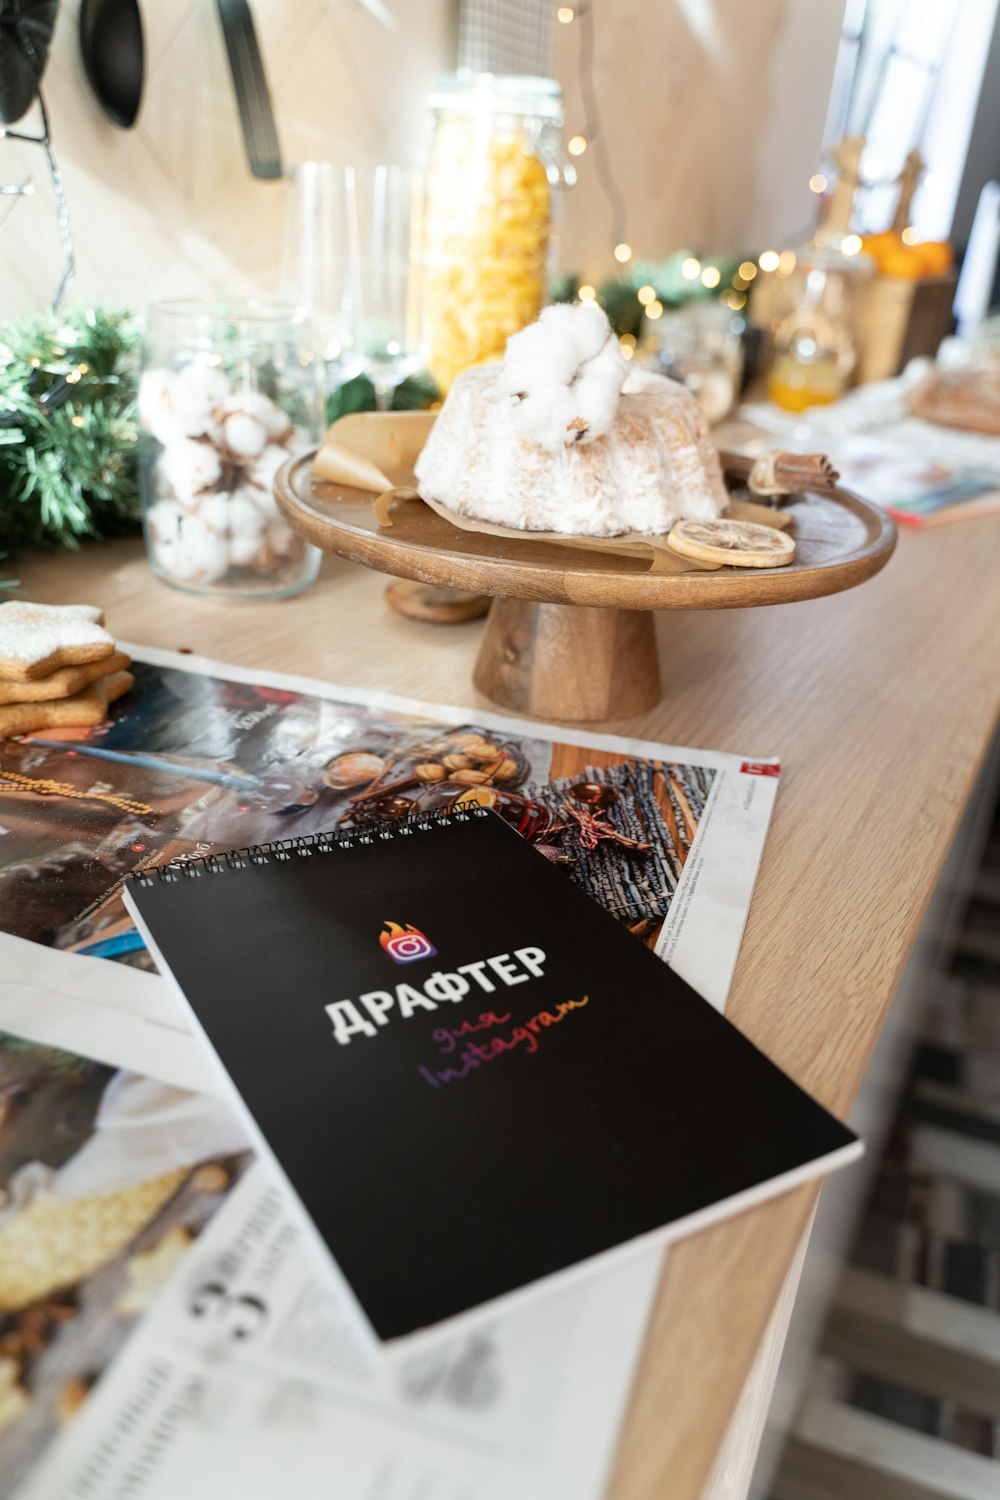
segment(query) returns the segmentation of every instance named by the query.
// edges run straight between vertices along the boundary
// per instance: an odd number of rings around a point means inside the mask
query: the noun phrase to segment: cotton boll
[[[175,401],[178,406],[192,410],[199,409],[207,412],[224,408],[232,388],[229,379],[221,368],[203,361],[194,361],[180,369],[175,378]]]
[[[261,550],[264,540],[263,530],[258,530],[254,532],[234,533],[229,544],[231,565],[235,567],[243,567],[251,565],[257,558]]]
[[[269,543],[280,556],[285,556],[291,550],[296,534],[282,521],[274,523],[268,527],[267,535]]]
[[[505,394],[536,391],[544,385],[569,385],[579,362],[574,341],[557,330],[548,330],[537,322],[508,339],[506,356],[498,379],[498,389]]]
[[[198,573],[199,563],[196,550],[188,545],[182,538],[175,543],[170,544],[168,548],[159,548],[158,557],[162,567],[173,577],[181,581],[193,580]]]
[[[169,404],[169,428],[175,436],[194,438],[214,435],[217,430],[213,415],[213,406],[209,399],[184,381],[182,373],[172,375],[168,394]]]
[[[150,535],[155,543],[173,542],[179,535],[183,518],[183,512],[177,504],[168,500],[159,500],[149,509],[147,523]]]
[[[161,445],[165,447],[189,435],[189,423],[173,402],[173,376],[162,369],[144,372],[140,382],[138,397],[140,423]]]
[[[268,435],[266,427],[254,417],[242,412],[234,412],[227,416],[222,423],[222,435],[224,444],[233,453],[242,458],[256,458],[262,453],[267,443]]]
[[[519,434],[551,450],[571,443],[592,441],[611,427],[627,368],[603,310],[584,304],[559,304],[545,310],[537,323],[513,336],[508,342],[506,359],[497,382],[498,392],[512,398],[512,423]]]
[[[579,372],[581,376],[599,374],[615,381],[619,392],[629,372],[629,365],[622,354],[616,338],[611,338],[606,340],[597,353],[582,365]]]
[[[155,562],[164,572],[170,575],[177,576],[177,555],[179,544],[177,540],[161,538],[155,541],[152,551]]]
[[[282,464],[288,456],[284,449],[268,444],[248,475],[250,483],[243,486],[243,494],[252,500],[259,512],[269,520],[277,520],[279,512],[274,494],[274,477]]]
[[[264,427],[270,439],[279,438],[289,430],[291,424],[287,415],[275,402],[261,392],[253,391],[235,391],[229,398],[226,405],[227,411],[242,413],[253,418]]]
[[[163,471],[181,502],[218,482],[221,475],[221,463],[218,454],[212,446],[189,438],[180,438],[165,448],[161,461]]]
[[[230,530],[230,558],[233,566],[246,566],[254,562],[262,547],[264,540],[265,517],[256,500],[258,492],[247,487],[240,487],[233,494],[229,504]]]
[[[229,502],[229,527],[233,537],[244,536],[259,537],[264,525],[264,515],[257,501],[258,491],[241,487],[234,491]]]
[[[571,396],[575,405],[576,415],[586,423],[586,430],[580,429],[576,441],[580,443],[590,443],[608,431],[613,423],[620,393],[620,387],[615,377],[606,372],[596,371],[580,376],[571,389]]]
[[[628,371],[628,367],[613,339],[607,341],[600,351],[583,365],[571,388],[578,416],[586,422],[586,430],[581,429],[577,441],[583,443],[591,442],[609,430],[613,423],[623,383]]]
[[[163,369],[152,369],[144,372],[141,377],[138,389],[138,408],[140,423],[146,430],[153,430],[158,421],[170,410],[170,393],[171,378],[170,373]]]
[[[527,396],[512,407],[512,423],[519,436],[529,439],[548,449],[556,449],[573,441],[575,436],[569,427],[577,415],[575,402],[567,386],[559,385],[544,388]]]
[[[254,502],[263,520],[268,521],[277,520],[281,515],[271,485],[265,487],[253,489]]]
[[[222,493],[210,493],[202,501],[197,512],[198,518],[211,534],[225,535],[231,529],[231,503],[228,496]]]
[[[270,486],[277,471],[290,455],[285,448],[277,445],[269,444],[263,451],[253,466],[252,477],[257,484]]]
[[[277,518],[278,514],[277,503],[273,494],[273,484],[275,473],[290,456],[285,449],[276,445],[268,445],[255,463],[249,475],[253,486],[247,487],[259,509],[269,518]]]
[[[544,309],[539,318],[539,325],[548,332],[555,332],[572,343],[575,350],[577,365],[595,356],[606,341],[610,332],[610,323],[604,311],[593,303],[556,303]]]
[[[225,538],[218,536],[211,536],[194,546],[194,554],[197,570],[195,577],[204,582],[215,582],[224,576],[230,565],[230,547]]]
[[[214,534],[200,515],[186,518],[177,548],[175,563],[183,571],[180,576],[204,582],[212,582],[223,576],[229,565],[229,546],[224,537]]]

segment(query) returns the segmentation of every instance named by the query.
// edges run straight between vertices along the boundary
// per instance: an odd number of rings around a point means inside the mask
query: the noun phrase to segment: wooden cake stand
[[[875,575],[889,559],[897,538],[893,521],[879,509],[844,489],[792,497],[782,507],[791,515],[796,552],[793,562],[781,568],[651,573],[644,558],[610,555],[565,545],[508,539],[460,529],[417,500],[399,500],[392,509],[392,526],[382,529],[374,514],[374,494],[316,478],[311,471],[312,453],[286,463],[274,482],[278,503],[289,525],[316,546],[391,575],[494,596],[473,678],[478,689],[496,703],[527,715],[565,721],[600,720],[628,716],[652,707],[661,694],[652,610],[734,608],[799,601],[848,589]],[[727,482],[737,490],[749,472],[750,460],[724,454]]]

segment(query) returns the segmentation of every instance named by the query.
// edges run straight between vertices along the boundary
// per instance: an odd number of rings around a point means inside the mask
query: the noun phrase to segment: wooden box
[[[859,290],[857,325],[857,360],[853,383],[861,384],[893,377],[900,373],[910,359],[919,355],[934,356],[943,337],[951,331],[952,307],[957,280],[956,274],[952,271],[940,276],[918,279],[910,279],[882,276],[865,283]]]

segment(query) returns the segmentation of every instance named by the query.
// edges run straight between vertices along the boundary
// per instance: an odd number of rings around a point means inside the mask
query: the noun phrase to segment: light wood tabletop
[[[999,516],[901,536],[896,554],[882,574],[846,594],[771,608],[662,614],[656,619],[666,695],[656,709],[600,728],[678,744],[782,758],[784,773],[727,1013],[770,1056],[841,1117],[850,1110],[994,729],[1000,707],[1000,520]],[[483,623],[441,626],[406,620],[384,606],[385,578],[328,557],[316,585],[298,600],[252,605],[192,600],[155,582],[135,541],[90,546],[79,554],[25,559],[19,569],[25,599],[101,604],[116,636],[165,648],[185,647],[223,660],[464,705],[483,705],[470,678]],[[811,1210],[816,1188],[803,1189],[694,1237],[670,1250],[617,1456],[608,1500],[697,1500]]]

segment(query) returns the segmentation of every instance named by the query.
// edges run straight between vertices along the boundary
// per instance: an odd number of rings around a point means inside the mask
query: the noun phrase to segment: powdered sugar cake
[[[627,380],[609,431],[593,441],[550,449],[517,434],[512,405],[497,389],[499,366],[484,366],[465,371],[453,385],[415,467],[420,493],[461,515],[526,530],[600,536],[666,532],[677,519],[715,519],[729,502],[720,463],[699,403],[684,387],[662,376],[640,373]]]

